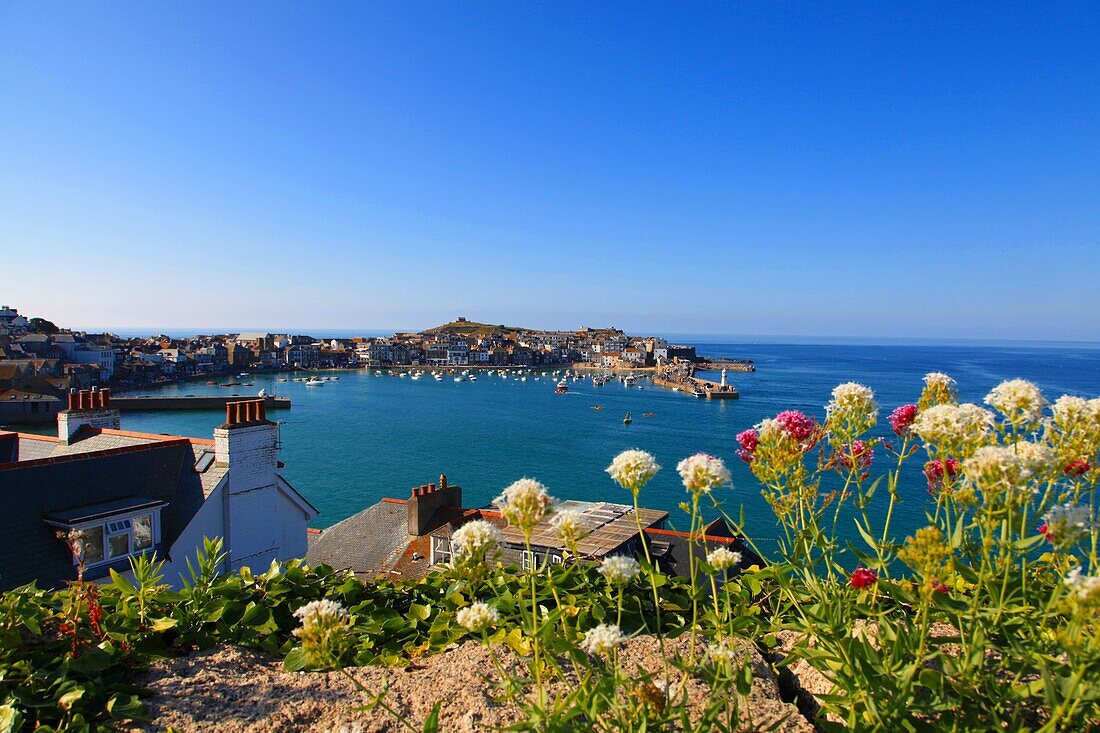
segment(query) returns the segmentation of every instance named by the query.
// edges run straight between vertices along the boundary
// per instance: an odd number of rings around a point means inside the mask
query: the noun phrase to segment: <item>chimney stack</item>
[[[63,445],[69,445],[77,431],[84,426],[103,429],[119,429],[121,424],[120,413],[118,409],[111,407],[109,389],[99,389],[94,387],[90,390],[81,390],[71,389],[67,396],[67,409],[58,413],[58,438]]]
[[[448,486],[445,475],[440,474],[440,485],[428,484],[413,488],[409,499],[406,504],[408,528],[408,534],[416,536],[422,536],[432,529],[436,524],[433,520],[434,515],[443,508],[461,510],[462,506],[461,486]]]

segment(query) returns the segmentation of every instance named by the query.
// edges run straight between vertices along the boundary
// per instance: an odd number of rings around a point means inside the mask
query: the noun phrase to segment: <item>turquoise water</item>
[[[642,495],[643,505],[671,511],[673,525],[685,525],[677,505],[685,498],[674,467],[681,458],[701,450],[724,458],[734,472],[734,489],[722,495],[733,515],[743,503],[749,534],[764,540],[775,535],[774,521],[748,470],[735,455],[735,434],[782,409],[799,408],[820,419],[833,386],[843,381],[858,380],[874,388],[883,410],[880,434],[886,434],[885,415],[897,405],[916,400],[926,371],[945,371],[957,379],[963,400],[978,401],[1000,380],[1018,376],[1036,381],[1051,399],[1061,394],[1100,395],[1100,349],[1076,348],[741,344],[704,344],[699,351],[706,355],[755,359],[756,373],[729,373],[743,397],[735,401],[699,400],[641,382],[643,389],[628,389],[616,381],[595,389],[589,379],[570,383],[569,394],[555,395],[553,378],[525,382],[482,376],[475,383],[373,376],[365,371],[339,371],[340,380],[319,388],[255,374],[255,387],[226,389],[194,383],[164,388],[158,394],[254,393],[261,388],[293,399],[293,410],[273,412],[268,416],[282,421],[284,476],[322,512],[314,524],[325,528],[386,496],[405,498],[412,486],[435,481],[441,471],[464,488],[464,503],[471,507],[485,504],[521,475],[539,478],[557,497],[625,502],[630,498],[602,472],[618,451],[635,447],[651,451],[664,468]],[[210,412],[126,413],[123,425],[127,429],[208,437],[224,416]],[[896,513],[900,533],[918,526],[929,499],[915,459],[903,485],[905,500]],[[629,410],[634,423],[624,427],[622,419]],[[879,452],[877,467],[886,462]]]

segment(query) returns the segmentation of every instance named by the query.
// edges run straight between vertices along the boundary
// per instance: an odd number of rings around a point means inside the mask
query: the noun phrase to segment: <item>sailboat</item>
[[[632,423],[632,417],[630,412],[628,411],[624,417],[623,419],[623,423],[624,425],[628,425]]]

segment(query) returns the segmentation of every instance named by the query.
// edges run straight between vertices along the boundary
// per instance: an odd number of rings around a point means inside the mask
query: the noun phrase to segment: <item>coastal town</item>
[[[384,337],[323,338],[291,333],[246,332],[178,337],[163,335],[133,337],[69,330],[42,318],[26,318],[16,308],[0,305],[0,423],[49,422],[64,408],[67,392],[107,387],[118,393],[181,381],[257,372],[328,369],[421,367],[444,368],[547,368],[567,365],[605,370],[654,369],[672,388],[718,396],[735,394],[691,376],[700,359],[695,346],[674,344],[658,336],[630,336],[620,329],[582,327],[574,331],[551,331],[479,323],[460,317],[449,323],[419,332],[400,332]],[[754,368],[750,361],[722,362],[720,367],[748,372]]]

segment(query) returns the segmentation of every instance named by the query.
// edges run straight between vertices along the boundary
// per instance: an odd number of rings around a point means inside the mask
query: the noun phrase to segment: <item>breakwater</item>
[[[176,411],[199,410],[223,410],[227,403],[251,399],[256,399],[255,395],[212,396],[208,395],[189,395],[185,396],[162,396],[112,397],[111,404],[123,411]],[[265,396],[266,409],[291,409],[291,400],[287,397]]]
[[[740,396],[738,391],[730,385],[723,386],[720,383],[691,376],[686,376],[675,379],[662,376],[654,376],[652,380],[655,385],[681,392],[690,396],[701,397],[709,399],[738,399]]]

